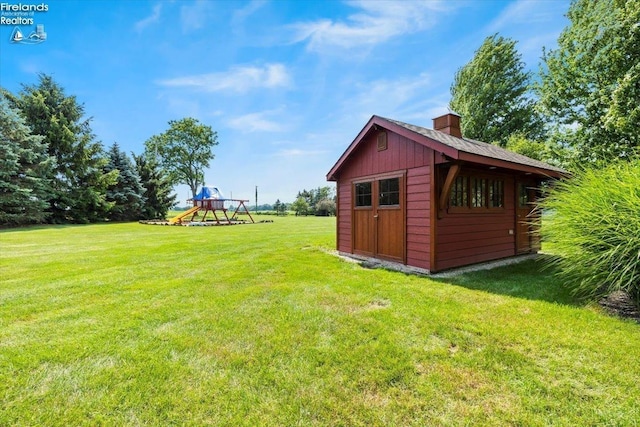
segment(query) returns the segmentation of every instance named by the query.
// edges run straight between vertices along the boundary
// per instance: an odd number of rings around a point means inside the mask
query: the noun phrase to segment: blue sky
[[[299,190],[331,185],[324,180],[327,172],[373,114],[431,128],[433,118],[446,112],[454,73],[469,60],[486,37],[495,33],[515,39],[527,67],[537,71],[543,46],[553,48],[565,24],[569,0],[463,1],[452,0],[356,1],[258,0],[248,1],[38,0],[0,1],[7,4],[46,5],[48,11],[32,13],[33,25],[19,26],[25,36],[36,29],[35,24],[44,25],[47,40],[38,44],[19,44],[9,41],[15,25],[0,25],[0,86],[17,93],[23,84],[36,84],[38,72],[49,74],[84,106],[87,115],[93,117],[91,128],[106,148],[116,141],[127,152],[142,153],[146,139],[167,129],[169,120],[193,116],[218,132],[219,145],[214,149],[215,157],[205,175],[207,185],[216,186],[228,197],[254,200],[255,185],[259,186],[259,203],[292,202]],[[185,185],[175,188],[182,206],[189,194]]]

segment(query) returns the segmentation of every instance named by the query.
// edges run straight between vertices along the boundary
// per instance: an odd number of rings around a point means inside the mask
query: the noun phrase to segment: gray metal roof
[[[557,167],[505,149],[501,147],[472,139],[464,138],[460,138],[435,130],[409,124],[395,120],[377,116],[382,119],[402,127],[436,141],[459,151],[481,156],[542,169],[551,170],[565,174],[568,172]]]

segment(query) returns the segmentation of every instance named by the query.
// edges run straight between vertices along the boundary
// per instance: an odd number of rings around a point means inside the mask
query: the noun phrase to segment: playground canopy
[[[194,198],[193,196],[193,200],[203,200],[216,199],[220,199],[224,200],[224,197],[221,191],[220,191],[215,187],[209,187],[203,186],[202,188]]]

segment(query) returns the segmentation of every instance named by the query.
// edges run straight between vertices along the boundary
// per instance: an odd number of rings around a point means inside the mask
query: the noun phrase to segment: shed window
[[[486,185],[486,179],[473,177],[475,178],[471,178],[471,207],[477,208],[487,207]]]
[[[458,176],[454,182],[451,189],[450,202],[450,207],[466,207],[468,203],[468,181],[466,176]]]
[[[458,176],[452,185],[449,202],[449,206],[453,208],[471,208],[475,209],[484,208],[504,208],[504,181],[473,176]]]
[[[370,207],[372,204],[372,193],[371,188],[372,182],[365,182],[363,183],[359,183],[355,184],[355,207]]]
[[[400,205],[400,197],[399,178],[393,178],[389,179],[379,180],[379,206],[392,205]]]
[[[526,207],[532,200],[530,199],[530,195],[528,189],[524,183],[519,183],[519,207]]]
[[[489,208],[500,208],[504,207],[504,184],[502,180],[489,180],[488,183],[489,196],[488,199],[489,204]]]

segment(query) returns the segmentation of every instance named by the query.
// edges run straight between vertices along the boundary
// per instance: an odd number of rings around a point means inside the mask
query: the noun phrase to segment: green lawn
[[[640,324],[614,318],[572,300],[549,272],[541,272],[534,262],[438,281],[391,271],[366,269],[327,253],[334,248],[335,218],[280,217],[269,223],[219,227],[171,227],[125,224],[41,227],[0,231],[0,425],[248,425],[288,426],[293,425],[453,425],[589,425],[638,426],[640,418]]]

